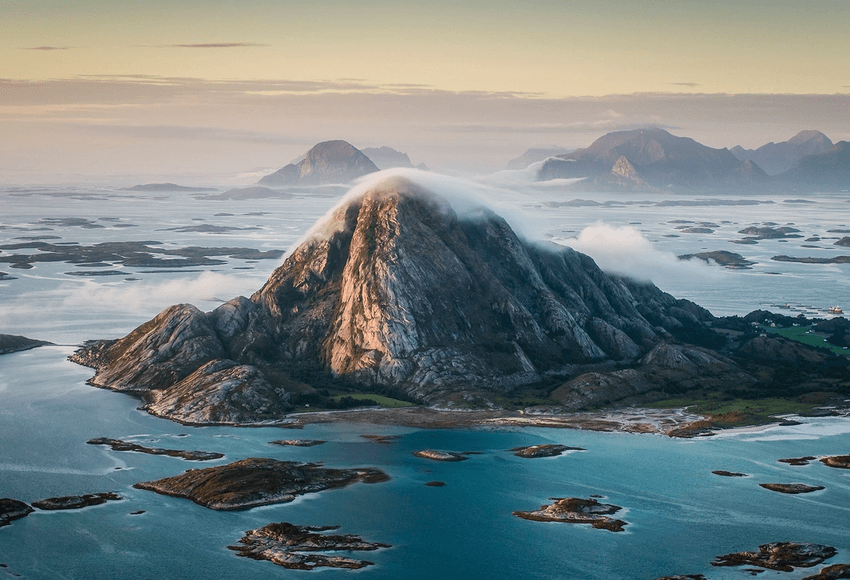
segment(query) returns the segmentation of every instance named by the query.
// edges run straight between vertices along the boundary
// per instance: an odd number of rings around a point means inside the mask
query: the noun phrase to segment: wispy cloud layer
[[[40,51],[49,51],[64,50],[68,50],[72,48],[67,46],[39,46],[35,47],[26,47],[21,50]]]

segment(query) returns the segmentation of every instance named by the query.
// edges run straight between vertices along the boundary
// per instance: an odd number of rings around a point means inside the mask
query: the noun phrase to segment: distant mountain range
[[[509,170],[520,170],[525,169],[533,163],[539,162],[548,158],[569,153],[571,150],[557,146],[552,146],[550,147],[536,147],[530,148],[522,155],[509,161],[505,168]]]
[[[695,190],[767,190],[779,187],[792,190],[850,189],[850,143],[840,142],[835,145],[819,131],[803,131],[787,142],[769,144],[752,151],[737,147],[733,150],[710,148],[689,138],[675,136],[660,128],[645,128],[636,130],[608,133],[586,148],[547,159],[537,173],[540,181],[562,178],[584,178],[572,186],[579,189],[608,188],[635,190],[667,190],[672,188]],[[772,172],[791,166],[778,174],[765,171],[759,162],[769,165]]]
[[[835,146],[828,137],[819,131],[813,130],[806,130],[799,133],[787,141],[778,143],[771,142],[753,150],[747,150],[738,145],[730,150],[733,155],[740,160],[748,159],[754,162],[769,175],[777,175],[793,168],[804,156],[824,154]]]
[[[268,186],[329,184],[334,183],[347,183],[364,175],[386,169],[399,167],[410,168],[414,167],[407,154],[398,151],[388,146],[359,150],[344,140],[334,140],[320,143],[311,148],[306,154],[275,172],[260,179],[257,184]],[[420,164],[416,168],[428,170],[427,166]]]

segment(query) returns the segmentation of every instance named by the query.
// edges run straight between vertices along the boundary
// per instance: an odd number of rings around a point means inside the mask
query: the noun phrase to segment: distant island
[[[120,189],[124,191],[153,192],[207,192],[218,191],[214,188],[202,187],[193,187],[177,185],[172,183],[151,183],[147,184],[142,184]]]

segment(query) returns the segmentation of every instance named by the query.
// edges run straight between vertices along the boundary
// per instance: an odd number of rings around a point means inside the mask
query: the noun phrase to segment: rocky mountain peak
[[[378,167],[362,152],[343,140],[333,140],[320,143],[311,148],[298,163],[289,164],[277,171],[260,179],[259,184],[277,186],[283,185],[308,184],[346,183],[367,174],[379,171]]]

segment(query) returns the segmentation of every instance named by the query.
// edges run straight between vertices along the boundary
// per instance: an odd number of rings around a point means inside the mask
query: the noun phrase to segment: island
[[[805,577],[803,580],[833,580],[846,579],[850,578],[850,564],[834,564],[826,567],[820,570],[818,574]]]
[[[795,567],[810,567],[818,565],[837,554],[837,550],[833,547],[811,543],[775,542],[759,546],[759,552],[741,552],[718,556],[711,566],[731,566],[750,565],[785,572],[792,572]]]
[[[32,502],[32,506],[42,510],[64,510],[77,509],[104,504],[108,501],[117,501],[123,498],[112,492],[88,494],[77,496],[66,496],[49,498]]]
[[[468,460],[468,457],[460,453],[440,451],[436,450],[421,450],[419,451],[414,451],[412,455],[422,458],[429,459],[434,461],[451,462],[456,462]]]
[[[205,461],[223,458],[224,454],[216,452],[178,450],[148,447],[137,444],[116,439],[112,439],[104,437],[90,439],[86,444],[95,445],[107,445],[116,451],[124,451],[144,453],[154,455],[163,455],[182,458],[186,460],[195,461]]]
[[[583,498],[550,498],[555,503],[541,506],[539,510],[527,511],[514,511],[513,515],[527,520],[547,522],[559,522],[579,524],[588,524],[597,529],[604,529],[614,532],[622,532],[627,524],[625,521],[608,517],[623,509],[619,506],[600,503],[594,498],[584,499]]]
[[[531,446],[517,447],[510,450],[517,456],[527,458],[554,457],[562,454],[567,451],[584,451],[585,449],[577,447],[573,447],[557,444],[541,444]]]
[[[800,494],[809,493],[825,489],[823,486],[812,486],[800,483],[792,483],[788,484],[778,483],[762,483],[758,486],[773,491],[788,494]]]
[[[322,440],[293,439],[292,439],[287,440],[279,440],[271,441],[270,444],[285,446],[308,447],[319,445],[326,443],[326,441]]]
[[[749,475],[745,473],[736,472],[732,472],[724,470],[716,470],[711,472],[717,476],[730,477],[749,477]]]
[[[830,467],[844,469],[850,469],[850,455],[844,455],[842,456],[837,456],[827,457],[820,459],[821,463]]]
[[[788,458],[778,459],[779,462],[788,464],[794,466],[802,466],[809,465],[810,462],[815,460],[817,458],[813,456],[806,456],[804,457],[792,458]]]
[[[309,570],[319,567],[326,567],[350,569],[359,569],[374,563],[336,555],[332,556],[319,552],[338,551],[372,551],[382,548],[390,548],[388,544],[367,542],[355,535],[330,535],[319,533],[338,529],[340,526],[299,526],[286,522],[268,524],[263,527],[247,531],[237,546],[228,546],[228,549],[236,551],[238,556],[261,560],[266,560],[288,569]]]
[[[35,510],[24,502],[9,498],[0,498],[0,527],[8,525],[13,521],[27,516]]]
[[[32,339],[22,336],[14,335],[0,334],[0,355],[32,349],[42,346],[51,345],[52,343],[44,341]]]
[[[202,469],[191,469],[180,475],[154,481],[137,483],[133,487],[175,497],[185,498],[210,509],[226,511],[248,509],[259,506],[293,501],[297,496],[345,486],[356,482],[375,483],[387,481],[389,477],[382,471],[374,468],[337,469],[327,468],[317,464],[275,460],[268,458],[249,458],[229,464]]]

